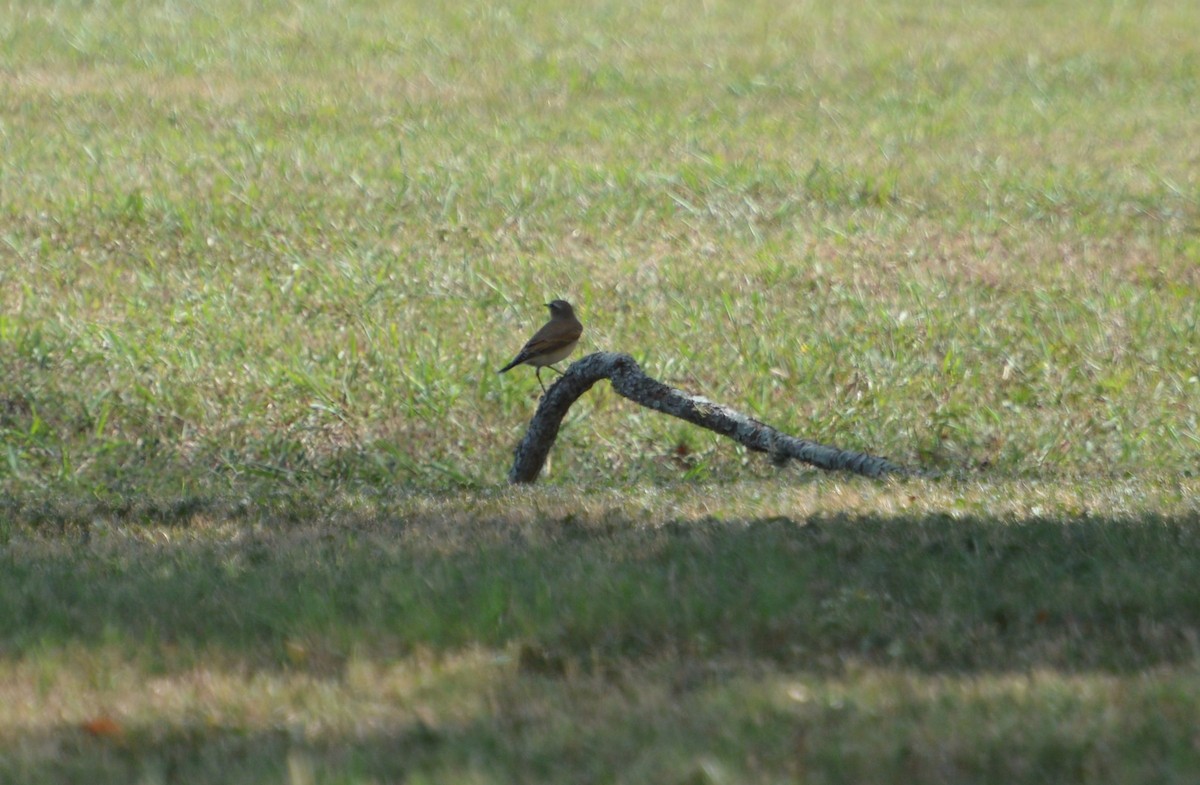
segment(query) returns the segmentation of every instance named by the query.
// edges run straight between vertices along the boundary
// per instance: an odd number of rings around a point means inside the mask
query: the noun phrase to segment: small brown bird
[[[568,357],[577,345],[583,330],[582,325],[576,317],[572,307],[566,300],[557,299],[546,304],[551,314],[550,320],[533,335],[509,364],[499,370],[498,373],[503,373],[520,364],[527,364],[535,367],[538,380],[545,393],[545,387],[540,378],[540,368],[549,366],[552,370],[561,373],[552,365]]]

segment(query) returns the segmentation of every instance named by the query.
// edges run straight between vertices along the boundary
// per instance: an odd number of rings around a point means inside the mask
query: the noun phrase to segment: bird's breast
[[[578,344],[578,340],[570,343],[552,351],[532,357],[526,361],[529,365],[540,367],[554,364],[564,359],[572,353]]]

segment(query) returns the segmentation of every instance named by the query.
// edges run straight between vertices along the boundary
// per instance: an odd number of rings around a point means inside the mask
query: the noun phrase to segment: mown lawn
[[[1200,64],[1193,44],[1200,13],[1193,2],[883,3],[522,4],[139,2],[11,3],[0,20],[0,782],[1193,782],[1200,774],[1200,582],[1195,545],[1200,534]],[[540,392],[529,368],[495,374],[540,322],[552,297],[571,299],[586,324],[583,349],[630,352],[651,375],[809,439],[884,455],[937,477],[879,482],[773,465],[719,437],[631,405],[600,384],[569,415],[539,487],[508,489],[504,476]]]

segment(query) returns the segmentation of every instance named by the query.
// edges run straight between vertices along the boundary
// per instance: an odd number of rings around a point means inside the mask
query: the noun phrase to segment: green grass
[[[1197,10],[1186,0],[1026,3],[565,4],[160,2],[12,4],[0,24],[0,680],[0,781],[559,782],[829,782],[1194,781],[1200,768],[1191,719],[1197,713],[1196,499],[1200,459],[1200,214]],[[720,438],[631,405],[599,385],[569,415],[539,489],[508,490],[503,479],[539,391],[527,368],[497,376],[555,296],[572,300],[585,323],[584,350],[628,351],[653,375],[801,436],[939,471],[944,479],[877,484],[774,466]],[[110,716],[123,731],[89,737],[80,724]]]

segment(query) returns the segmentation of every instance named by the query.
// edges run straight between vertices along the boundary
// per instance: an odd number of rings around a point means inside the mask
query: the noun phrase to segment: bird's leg
[[[542,389],[544,394],[546,393],[546,389],[540,377],[540,373],[541,367],[537,367],[535,371],[537,378]]]
[[[563,372],[556,368],[552,365],[551,364],[543,367],[546,367],[558,374],[563,376]]]

